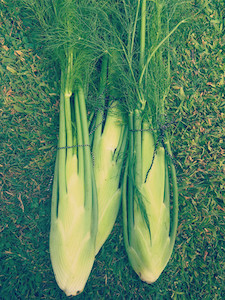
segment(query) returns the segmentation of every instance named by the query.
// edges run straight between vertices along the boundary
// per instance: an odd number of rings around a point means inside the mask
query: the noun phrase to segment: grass
[[[223,1],[215,0],[209,1],[197,0],[196,9],[201,8],[201,12],[196,17],[194,22],[181,29],[174,48],[176,59],[174,66],[172,86],[168,102],[168,117],[173,120],[171,127],[173,152],[175,156],[179,187],[179,227],[173,255],[165,270],[156,283],[148,285],[140,281],[129,265],[124,247],[120,213],[112,233],[98,255],[84,292],[75,299],[213,299],[225,299],[224,278],[224,182],[225,176],[224,161],[224,89],[225,61],[224,15],[225,11]],[[66,299],[64,293],[59,290],[55,281],[50,262],[48,241],[50,222],[51,182],[55,161],[58,130],[59,97],[56,67],[50,64],[40,51],[26,36],[30,25],[21,21],[19,8],[8,1],[0,0],[0,78],[1,82],[0,97],[0,126],[1,138],[0,161],[0,184],[1,206],[0,244],[1,256],[0,279],[1,290],[0,299]]]

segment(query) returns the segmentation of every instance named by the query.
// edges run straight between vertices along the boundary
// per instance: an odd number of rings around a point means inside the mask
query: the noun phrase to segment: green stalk
[[[65,103],[65,109],[66,129],[67,147],[67,158],[70,160],[72,157],[73,148],[72,147],[73,143],[72,134],[71,115],[70,97],[69,95],[65,93],[64,99]]]
[[[83,89],[80,85],[78,88],[78,98],[80,113],[81,124],[82,130],[83,142],[84,162],[84,176],[85,196],[85,209],[90,212],[91,212],[92,206],[90,199],[92,199],[92,164],[90,148],[89,139],[89,133],[88,128],[87,115],[85,101]]]
[[[73,150],[75,149],[72,148],[73,142],[72,134],[71,115],[71,110],[70,99],[72,95],[71,82],[72,73],[73,65],[73,53],[70,49],[68,52],[68,58],[67,73],[65,85],[65,92],[64,96],[65,106],[66,129],[67,145],[67,159],[71,160],[73,154]]]
[[[129,215],[128,207],[129,192],[129,178],[128,171],[129,165],[129,161],[127,158],[125,168],[122,185],[122,204],[123,222],[124,241],[126,249],[129,249],[130,245],[132,245],[130,239],[131,239],[130,234],[130,230],[132,230],[133,225],[128,223],[130,222],[130,221],[128,217]]]
[[[59,165],[59,153],[57,153],[56,161],[55,165],[54,174],[54,178],[52,190],[52,196],[51,213],[51,220],[53,220],[55,221],[58,215],[58,205],[59,193],[58,195],[59,187],[59,175],[58,177],[59,171],[58,173]]]
[[[100,95],[105,94],[104,92],[106,87],[107,79],[108,63],[108,55],[104,55],[102,60],[101,69],[100,80],[99,89],[99,93]],[[103,103],[100,104],[104,104],[104,102],[102,101]],[[102,99],[104,99],[103,97]]]
[[[140,75],[144,66],[145,60],[145,53],[146,35],[146,0],[144,0],[142,1],[141,10],[141,22],[140,41],[140,58],[139,62],[140,68]],[[139,82],[139,86],[141,93],[140,91],[141,97],[140,102],[142,106],[141,109],[144,110],[146,103],[146,101],[144,100],[142,92],[143,88],[143,83],[141,82]]]
[[[139,12],[140,4],[140,0],[138,0],[137,7],[137,8],[134,24],[132,33],[132,37],[128,39],[128,57],[130,57],[130,62],[132,65],[132,58],[134,46],[135,40],[135,36],[137,25]]]
[[[140,41],[140,69],[141,71],[144,65],[145,53],[145,46],[146,28],[146,0],[144,0],[142,1],[141,12],[141,24]]]
[[[96,248],[96,238],[98,230],[98,203],[97,190],[94,173],[94,169],[92,168],[91,167],[92,177],[92,204],[91,221],[91,229],[90,229],[92,241],[94,242]]]
[[[134,222],[134,173],[133,169],[134,159],[134,130],[133,117],[133,113],[130,113],[129,116],[128,124],[129,132],[128,137],[129,135],[129,152],[128,161],[127,182],[127,188],[126,186],[127,192],[127,227],[128,241],[130,245],[132,245],[133,237],[132,239],[133,234]]]
[[[99,143],[101,137],[103,124],[104,105],[105,97],[105,91],[107,80],[108,60],[108,56],[106,55],[104,55],[102,61],[100,78],[99,91],[99,96],[101,99],[100,108],[98,112],[97,113],[95,124],[96,127],[94,135],[93,150],[94,154],[96,152],[95,150]]]
[[[135,130],[133,134],[134,136],[134,164],[135,162],[134,171],[135,185],[138,190],[140,190],[142,182],[142,130],[141,132],[142,128],[141,116],[139,110],[135,110],[134,115],[134,128]]]
[[[156,3],[156,8],[157,12],[156,15],[157,21],[156,19],[157,25],[157,36],[156,43],[158,44],[162,34],[161,29],[162,26],[161,21],[162,5],[159,0],[157,0]],[[163,76],[162,71],[160,71],[164,69],[163,66],[162,50],[163,49],[159,48],[155,55],[156,57],[156,64],[158,65],[159,71],[158,85],[159,87],[161,83],[160,80],[161,76]],[[163,123],[164,117],[164,98],[159,91],[157,100],[158,104],[158,110],[159,118],[156,119]]]
[[[183,20],[179,22],[167,35],[164,39],[162,39],[160,43],[159,42],[157,46],[156,46],[152,52],[150,52],[147,58],[147,60],[143,67],[140,77],[139,82],[140,85],[142,83],[143,77],[151,60],[157,51],[167,40],[177,29],[180,25],[186,22],[186,20]]]
[[[85,99],[83,89],[81,86],[78,86],[78,98],[80,117],[80,122],[82,129],[82,137],[83,147],[79,147],[83,152],[84,166],[83,170],[85,193],[84,205],[87,216],[87,227],[90,228],[91,236],[92,241],[95,243],[96,239],[98,223],[98,204],[96,184],[95,182],[94,173],[91,156],[89,136],[87,116]]]
[[[65,113],[64,92],[64,74],[62,70],[61,77],[61,84],[60,105],[60,114],[59,119],[60,117],[59,132],[59,141],[58,146],[59,148],[58,157],[59,171],[60,169],[59,176],[59,198],[62,199],[65,195],[67,190],[66,185],[66,145],[67,147],[66,141],[66,137],[65,128],[66,130],[65,122],[66,122],[65,117]]]
[[[78,166],[78,173],[81,178],[85,177],[84,176],[84,150],[82,146],[84,144],[83,139],[81,121],[79,105],[78,96],[77,92],[76,92],[74,97],[75,105],[76,127],[77,131],[77,148]]]

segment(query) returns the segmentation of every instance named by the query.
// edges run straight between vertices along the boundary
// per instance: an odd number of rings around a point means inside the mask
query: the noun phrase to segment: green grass
[[[178,41],[175,45],[176,61],[174,68],[172,86],[168,102],[168,117],[173,119],[171,126],[173,152],[176,160],[179,188],[179,227],[173,255],[165,270],[156,283],[149,285],[141,282],[129,265],[124,247],[120,213],[112,233],[98,255],[84,292],[75,299],[225,299],[224,278],[224,191],[225,168],[224,149],[225,108],[224,94],[225,56],[224,20],[225,8],[223,1],[215,0],[209,1],[197,0],[195,5],[203,10],[195,17],[195,21],[179,31]],[[27,37],[29,24],[21,23],[20,9],[1,0],[0,5],[0,138],[1,142],[0,155],[0,219],[0,246],[1,254],[0,277],[0,299],[8,300],[19,299],[67,299],[56,284],[50,262],[48,241],[49,237],[51,197],[51,181],[56,153],[58,129],[59,94],[56,69]]]

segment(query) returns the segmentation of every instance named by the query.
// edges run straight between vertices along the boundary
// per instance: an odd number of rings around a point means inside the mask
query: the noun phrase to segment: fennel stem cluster
[[[166,266],[173,250],[178,222],[178,193],[176,175],[168,134],[161,128],[165,121],[165,103],[170,89],[171,71],[170,39],[184,20],[176,17],[175,11],[179,12],[181,1],[156,0],[152,1],[140,0],[94,1],[54,0],[22,0],[40,26],[40,35],[48,52],[58,63],[61,74],[59,138],[52,195],[50,242],[50,252],[53,269],[59,287],[68,295],[76,295],[83,291],[93,265],[95,257],[111,232],[122,202],[124,241],[130,264],[142,280],[149,283],[156,281]],[[90,94],[99,101],[92,102],[88,101]],[[87,114],[87,105],[92,112]]]

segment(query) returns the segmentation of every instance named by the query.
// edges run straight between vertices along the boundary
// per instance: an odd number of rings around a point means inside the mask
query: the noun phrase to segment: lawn
[[[167,106],[167,115],[171,120],[172,146],[177,171],[179,190],[179,226],[173,254],[167,266],[157,282],[151,285],[141,282],[129,264],[124,247],[122,228],[122,217],[120,212],[113,231],[97,256],[84,292],[75,299],[195,299],[225,299],[225,246],[224,242],[225,164],[224,146],[225,112],[225,4],[223,0],[192,0],[197,13],[193,20],[178,31],[177,41],[174,45],[173,51],[176,62],[173,67],[172,84]],[[0,275],[0,299],[8,300],[21,299],[67,299],[65,295],[58,287],[54,278],[49,255],[49,239],[51,196],[52,182],[58,136],[59,90],[57,67],[51,63],[30,37],[30,30],[16,1],[0,0],[0,103],[0,198],[1,202],[0,243],[1,256]]]

